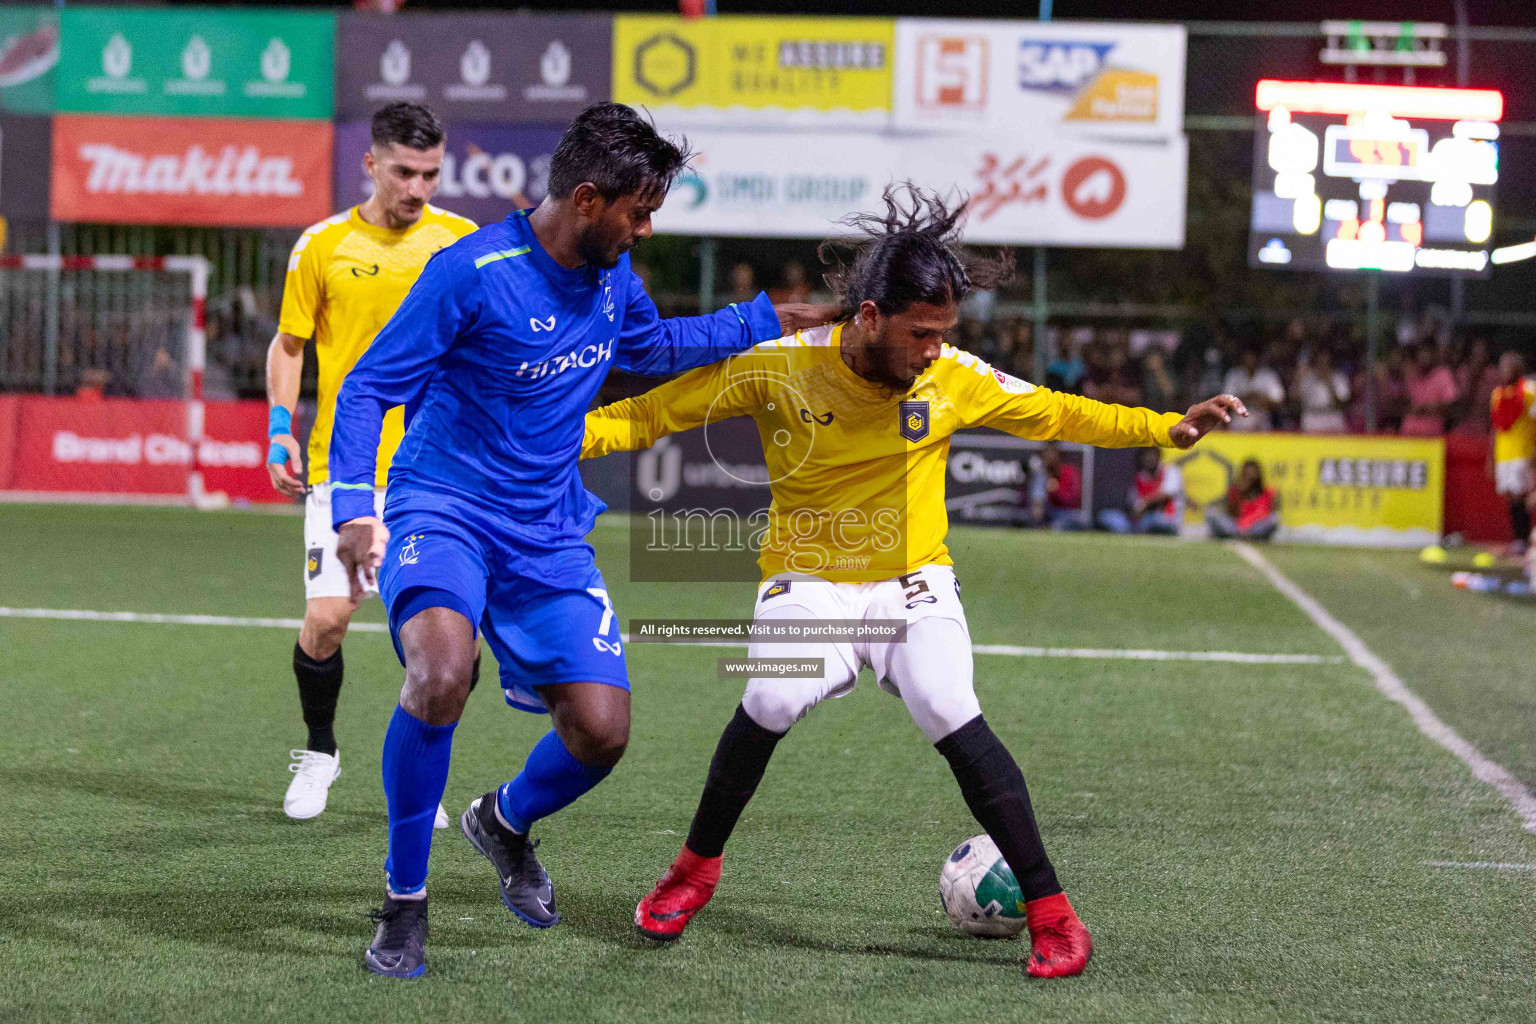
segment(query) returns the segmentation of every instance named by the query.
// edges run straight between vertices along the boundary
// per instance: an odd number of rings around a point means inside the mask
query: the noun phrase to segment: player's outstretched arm
[[[1136,447],[1190,447],[1204,434],[1236,415],[1247,415],[1242,403],[1232,396],[1220,396],[1192,408],[1186,416],[1118,405],[1040,388],[979,364],[987,371],[978,375],[960,374],[963,383],[957,400],[966,426],[991,426],[1030,440],[1061,440],[1109,448]]]
[[[754,412],[758,393],[752,367],[755,361],[750,354],[696,369],[641,395],[594,409],[586,415],[582,458],[592,458],[618,451],[634,451],[651,447],[658,438],[703,426],[710,422]]]
[[[782,337],[787,332],[767,295],[761,292],[749,303],[731,303],[727,308],[696,317],[661,318],[638,276],[627,270],[628,295],[614,363],[618,370],[644,376],[663,376],[714,363],[759,342]],[[792,310],[791,316],[803,315]]]
[[[1248,412],[1243,402],[1234,395],[1222,394],[1192,406],[1184,417],[1169,429],[1170,439],[1175,447],[1182,449],[1190,448],[1202,437],[1221,426],[1230,424],[1234,416],[1247,416]]]

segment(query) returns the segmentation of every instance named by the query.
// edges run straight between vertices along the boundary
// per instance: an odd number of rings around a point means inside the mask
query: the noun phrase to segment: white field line
[[[1268,579],[1272,585],[1301,609],[1315,624],[1340,644],[1353,664],[1371,674],[1379,692],[1405,708],[1420,731],[1468,765],[1474,777],[1494,787],[1512,806],[1527,831],[1536,832],[1536,796],[1504,768],[1484,755],[1436,715],[1383,660],[1368,648],[1354,632],[1333,616],[1313,597],[1282,574],[1252,546],[1240,542],[1232,546],[1235,552]]]
[[[1345,659],[1337,656],[1305,654],[1276,654],[1218,651],[1179,651],[1144,649],[1059,648],[978,644],[973,647],[974,653],[999,656],[1107,660],[1219,662],[1249,664],[1339,664]],[[0,607],[0,618],[10,618],[288,629],[298,630],[303,620],[292,618],[252,618],[205,615],[94,611],[90,610]],[[727,641],[667,641],[676,646],[744,648],[746,644]],[[386,624],[373,622],[354,622],[348,629],[359,632],[387,632]],[[624,640],[633,644],[634,639],[626,633]]]
[[[1428,860],[1420,862],[1426,866],[1449,868],[1536,871],[1536,864],[1509,863],[1499,862],[1465,862]]]

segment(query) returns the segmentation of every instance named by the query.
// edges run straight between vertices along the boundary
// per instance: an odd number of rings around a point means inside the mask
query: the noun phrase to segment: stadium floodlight
[[[1502,265],[1522,261],[1536,257],[1536,240],[1497,248],[1491,252],[1491,262],[1496,265]]]
[[[1460,89],[1351,83],[1282,81],[1265,79],[1258,82],[1256,89],[1256,106],[1259,111],[1268,112],[1280,107],[1294,114],[1362,115],[1374,112],[1400,118],[1442,120],[1495,122],[1502,119],[1504,103],[1501,91],[1485,89]]]
[[[202,454],[205,421],[204,374],[206,363],[206,309],[210,264],[205,257],[194,255],[158,257],[111,255],[0,254],[0,269],[33,271],[160,272],[186,275],[188,279],[189,312],[186,335],[187,409],[186,437],[191,455],[187,486],[187,500],[196,508],[217,508],[228,504],[228,496],[222,492],[208,493],[204,487]]]

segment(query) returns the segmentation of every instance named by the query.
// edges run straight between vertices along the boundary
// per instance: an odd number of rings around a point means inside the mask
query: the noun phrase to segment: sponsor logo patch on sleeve
[[[1025,394],[1033,392],[1036,388],[1031,384],[993,367],[992,374],[1003,391],[1016,394]]]

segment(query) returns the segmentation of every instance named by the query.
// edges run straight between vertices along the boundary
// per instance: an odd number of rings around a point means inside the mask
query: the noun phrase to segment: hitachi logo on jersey
[[[600,345],[589,345],[569,353],[556,356],[532,365],[525,361],[513,374],[517,379],[534,380],[562,373],[573,367],[589,368],[611,359],[613,354],[614,342],[610,341]]]

